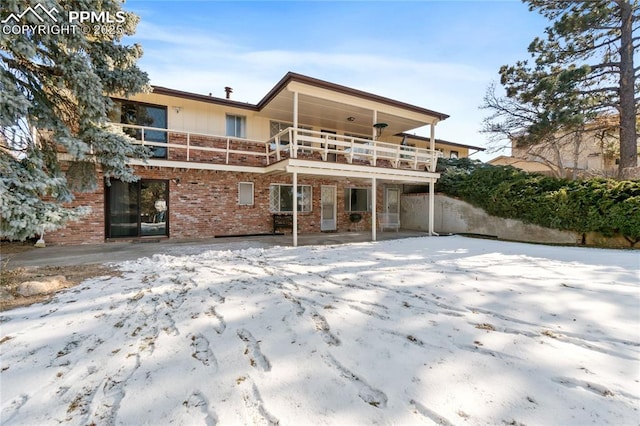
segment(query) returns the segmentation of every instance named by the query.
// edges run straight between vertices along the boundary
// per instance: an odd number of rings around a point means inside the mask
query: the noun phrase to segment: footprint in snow
[[[262,370],[263,371],[267,372],[271,370],[271,366],[267,358],[261,351],[259,344],[249,331],[245,329],[240,329],[236,331],[238,336],[244,343],[245,341],[246,347],[244,353],[245,355],[249,356],[251,366]]]
[[[206,366],[210,366],[216,369],[218,367],[216,358],[211,350],[209,345],[209,341],[201,334],[195,335],[189,335],[191,341],[191,345],[194,351],[192,354],[193,358],[198,360]]]
[[[366,403],[377,408],[385,408],[387,404],[387,397],[385,393],[372,387],[361,378],[349,370],[340,363],[332,356],[327,354],[322,356],[327,365],[337,370],[341,376],[350,381],[356,388],[358,392],[358,396]]]

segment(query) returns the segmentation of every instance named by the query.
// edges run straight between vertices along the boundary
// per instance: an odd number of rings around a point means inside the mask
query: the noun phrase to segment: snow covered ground
[[[543,246],[453,237],[434,237],[332,246],[254,248],[231,251],[212,251],[179,257],[162,255],[119,264],[123,277],[95,278],[62,293],[51,302],[1,313],[1,424],[124,424],[128,425],[199,424],[379,424],[638,425],[640,418],[640,285],[638,252]]]

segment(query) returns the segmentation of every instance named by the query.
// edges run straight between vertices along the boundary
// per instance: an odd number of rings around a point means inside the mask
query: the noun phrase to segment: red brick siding
[[[273,183],[292,184],[292,177],[287,175],[277,176],[262,176],[257,174],[231,172],[138,167],[135,172],[143,179],[161,179],[169,181],[169,230],[170,238],[182,239],[205,238],[219,236],[272,233],[272,214],[269,210],[269,186]],[[74,244],[105,242],[105,194],[104,187],[100,187],[96,192],[88,194],[77,194],[73,206],[87,205],[92,208],[91,214],[79,221],[69,224],[66,228],[47,234],[46,241],[51,244]],[[320,209],[321,185],[336,185],[337,197],[337,232],[353,231],[357,227],[349,221],[349,213],[344,211],[344,187],[366,188],[371,186],[361,181],[353,182],[343,178],[317,178],[301,176],[298,180],[298,185],[312,185],[312,212],[299,214],[298,228],[300,233],[320,232]],[[238,206],[238,182],[254,182],[254,206]],[[358,229],[362,231],[369,231],[371,224],[371,213],[364,213]],[[384,185],[379,183],[377,193],[378,212],[383,210]]]
[[[259,154],[266,154],[266,149],[264,144],[249,141],[194,135],[190,135],[189,142],[188,161],[218,164],[229,164],[251,166],[264,166],[267,164],[265,156]],[[169,143],[183,146],[183,148],[169,148],[168,159],[176,161],[187,161],[187,138],[185,134],[175,133],[169,133]],[[227,161],[227,141],[229,144],[229,150],[242,151],[247,152],[247,154],[230,153]],[[200,150],[201,147],[225,150],[225,152]],[[256,155],[249,154],[256,153]]]
[[[81,193],[75,194],[75,199],[71,206],[87,206],[91,208],[91,212],[80,220],[75,222],[71,222],[63,229],[45,234],[45,240],[47,244],[83,244],[104,242],[105,217],[104,208],[104,193],[103,186],[99,185],[98,190],[92,193]]]

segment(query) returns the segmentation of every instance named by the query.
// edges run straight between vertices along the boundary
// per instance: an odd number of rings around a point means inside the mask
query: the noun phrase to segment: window
[[[114,100],[114,106],[109,115],[111,122],[166,129],[167,127],[167,110],[166,106],[153,105],[123,100]],[[167,144],[167,132],[156,130],[144,130],[144,141],[156,144]],[[152,158],[167,158],[167,148],[155,145],[152,149]],[[142,129],[128,128],[124,127],[123,131],[130,136],[138,140],[142,140]]]
[[[270,121],[270,137],[272,137],[284,130],[290,127],[292,127],[292,124],[283,122],[275,121]]]
[[[270,121],[270,137],[272,138],[279,133],[284,130],[290,127],[294,127],[292,123],[283,122],[275,121]],[[290,141],[289,138],[289,133],[281,134],[280,141],[280,150],[287,150],[289,149],[288,145]],[[305,146],[311,146],[311,142],[300,141],[298,145]],[[299,124],[298,129],[303,130],[312,130],[312,128],[307,126],[300,126]],[[309,153],[312,151],[305,149],[300,149],[300,153]],[[309,136],[312,134],[301,132],[297,134],[304,136]],[[275,150],[275,142],[271,144],[270,150]]]
[[[285,212],[293,212],[293,186],[286,184],[272,184],[270,187],[270,211],[274,213]],[[297,210],[300,212],[311,212],[312,208],[312,187],[309,185],[298,185],[297,204]]]
[[[226,136],[230,136],[240,138],[246,138],[246,117],[242,116],[230,115],[226,115]]]
[[[370,205],[370,189],[366,188],[345,188],[345,212],[367,212],[371,210]]]
[[[457,159],[459,158],[459,154],[458,151],[450,151],[450,159]]]
[[[240,182],[238,185],[238,205],[254,205],[254,184],[250,182]]]

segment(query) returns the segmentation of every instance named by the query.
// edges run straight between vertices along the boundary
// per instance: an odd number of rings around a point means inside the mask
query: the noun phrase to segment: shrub
[[[494,166],[467,159],[458,160],[439,160],[438,166],[441,176],[437,184],[437,190],[448,195],[460,198],[478,207],[495,216],[516,219],[546,227],[583,233],[598,232],[606,236],[621,234],[633,245],[640,240],[640,181],[620,181],[598,178],[574,181],[528,173],[510,166]]]

